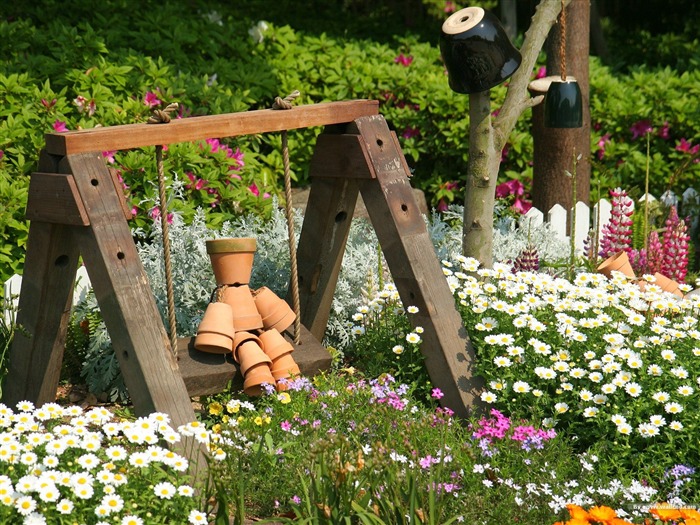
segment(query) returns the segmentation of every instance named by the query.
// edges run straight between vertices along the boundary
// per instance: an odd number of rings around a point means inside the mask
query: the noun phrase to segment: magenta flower
[[[432,389],[432,391],[431,396],[436,399],[440,399],[445,396],[444,395],[444,394],[438,387]]]
[[[159,106],[162,102],[154,92],[150,91],[148,91],[145,95],[143,101],[144,104],[150,107]]]
[[[401,52],[394,60],[394,62],[406,67],[410,66],[413,61],[413,57],[409,55],[405,55]]]
[[[413,138],[418,137],[421,135],[420,129],[416,127],[407,127],[402,134],[402,138],[409,139]]]
[[[666,227],[663,236],[663,260],[661,273],[667,277],[675,280],[680,283],[684,282],[687,273],[689,252],[688,247],[690,239],[685,221],[678,217],[676,206],[671,206],[668,217],[665,222]]]
[[[114,156],[117,150],[111,150],[109,151],[104,151],[103,150],[102,155],[108,163],[113,164],[115,163],[115,159]]]
[[[606,146],[610,141],[610,134],[606,133],[599,139],[597,143],[598,149],[596,152],[596,154],[599,160],[601,161],[605,154],[605,150]]]
[[[259,197],[260,195],[260,191],[256,184],[252,183],[247,189],[257,197]],[[265,199],[272,197],[269,193],[265,192],[262,196]]]
[[[495,194],[496,198],[504,198],[511,195],[518,196],[522,196],[524,193],[524,187],[521,181],[516,179],[512,179],[508,181],[500,184],[496,187]]]
[[[635,122],[630,128],[632,135],[632,141],[647,134],[653,131],[650,121],[646,119]]]
[[[191,172],[187,172],[186,175],[190,181],[190,183],[186,185],[186,189],[192,189],[198,191],[206,187],[208,181],[203,179],[199,178]]]
[[[632,243],[632,225],[633,203],[624,190],[617,188],[610,191],[612,208],[610,221],[604,225],[602,231],[601,246],[599,254],[602,258],[607,258],[621,251],[629,251]]]
[[[161,214],[159,206],[155,206],[150,210],[149,215],[154,221],[156,221],[160,220]],[[173,214],[169,211],[167,218],[168,225],[173,223]]]
[[[697,154],[700,150],[700,144],[693,146],[691,142],[687,141],[685,138],[681,138],[679,143],[677,144],[675,149],[680,152],[688,154],[693,155]]]
[[[54,131],[59,132],[64,132],[68,131],[68,129],[65,122],[58,120],[56,120],[53,125],[53,127]]]
[[[280,425],[281,429],[286,432],[292,431],[291,430],[292,426],[290,422],[286,420],[280,423]]]
[[[670,137],[670,126],[668,122],[664,122],[664,123],[658,131],[657,134],[661,139],[668,140]]]
[[[543,78],[547,76],[547,71],[545,66],[541,66],[537,71],[535,75],[535,79],[538,79]]]

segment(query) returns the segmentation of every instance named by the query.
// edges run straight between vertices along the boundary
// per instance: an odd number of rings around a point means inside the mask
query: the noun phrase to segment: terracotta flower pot
[[[194,344],[196,349],[204,352],[220,354],[225,354],[231,352],[233,348],[233,341],[235,333],[233,323],[233,314],[231,308],[228,304],[220,302],[213,302],[208,305],[198,329]]]
[[[655,280],[655,284],[660,287],[662,291],[671,293],[681,298],[685,297],[684,296],[683,292],[679,289],[679,285],[676,281],[669,278],[662,274],[658,272],[654,274]]]
[[[254,256],[256,249],[256,238],[225,238],[223,239],[206,240],[207,253],[209,254],[217,285],[249,284]]]
[[[276,382],[278,391],[286,390],[287,388],[285,383],[278,380],[298,376],[301,374],[299,367],[291,355],[294,349],[293,345],[284,338],[280,332],[273,328],[262,333],[259,337],[263,344],[264,351],[272,362],[270,366],[271,372]]]
[[[293,323],[296,318],[296,314],[285,300],[278,297],[273,291],[266,287],[261,287],[253,292],[255,305],[262,319],[264,329],[267,330],[274,328],[279,332],[283,332]]]
[[[598,266],[597,271],[603,274],[610,279],[614,270],[622,273],[633,280],[635,275],[627,254],[625,251],[621,251],[607,259]]]
[[[263,321],[260,314],[257,309],[252,293],[248,285],[241,285],[237,286],[229,286],[225,287],[220,299],[231,307],[233,315],[233,324],[236,332],[241,331],[249,331],[263,328]]]
[[[234,338],[234,352],[233,354],[235,361],[239,363],[241,372],[244,378],[244,384],[243,389],[246,394],[252,396],[258,396],[262,394],[262,384],[266,383],[271,385],[275,385],[275,379],[270,370],[270,365],[273,361],[264,352],[262,348],[262,341],[254,334],[247,332],[237,332]]]

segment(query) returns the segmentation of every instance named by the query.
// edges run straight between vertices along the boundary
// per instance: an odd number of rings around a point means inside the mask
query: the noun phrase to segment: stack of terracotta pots
[[[626,251],[620,251],[602,262],[597,268],[598,272],[603,274],[610,279],[613,275],[613,271],[621,272],[631,280],[637,280]],[[683,299],[684,295],[679,288],[679,284],[674,280],[670,279],[664,275],[658,272],[654,274],[655,279],[654,284],[660,287],[662,291],[671,293]],[[644,290],[647,282],[643,280],[638,280],[639,287]]]
[[[281,334],[295,321],[296,315],[285,300],[281,299],[266,286],[252,291],[249,286],[256,245],[255,238],[229,238],[210,240],[206,242],[217,285],[212,302],[208,305],[198,330],[194,345],[197,350],[210,353],[226,354],[231,352],[244,378],[244,392],[254,397],[262,393],[264,384],[273,385],[279,391],[286,390],[286,379],[299,375],[300,369],[291,354],[295,347]]]

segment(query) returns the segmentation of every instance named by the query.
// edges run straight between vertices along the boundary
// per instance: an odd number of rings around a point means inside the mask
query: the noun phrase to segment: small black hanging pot
[[[513,46],[498,19],[490,13],[479,7],[467,7],[454,13],[443,22],[440,40],[440,50],[447,71],[450,88],[458,93],[469,94],[485,91],[503,82],[517,70],[522,60],[520,52]]]
[[[566,80],[560,79],[553,80],[549,86],[546,93],[544,103],[544,123],[545,127],[554,128],[578,128],[582,127],[583,116],[582,97],[581,91],[579,85],[573,77],[568,77]]]

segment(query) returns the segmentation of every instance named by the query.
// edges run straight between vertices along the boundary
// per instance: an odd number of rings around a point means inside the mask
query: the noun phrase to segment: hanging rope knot
[[[280,97],[276,97],[271,109],[277,110],[282,109],[287,110],[292,108],[292,103],[296,98],[300,96],[300,93],[297,89],[283,99]]]
[[[172,120],[169,114],[170,113],[179,109],[179,103],[171,103],[163,109],[157,109],[153,110],[152,114],[147,121],[148,124],[155,124],[168,123]]]

